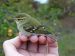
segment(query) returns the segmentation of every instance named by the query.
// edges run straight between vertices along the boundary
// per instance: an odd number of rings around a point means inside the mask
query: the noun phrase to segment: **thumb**
[[[6,56],[23,56],[23,55],[18,53],[16,48],[14,44],[12,42],[12,38],[11,40],[7,40],[3,43],[3,47],[5,55]],[[15,38],[14,37],[14,39],[15,39]]]

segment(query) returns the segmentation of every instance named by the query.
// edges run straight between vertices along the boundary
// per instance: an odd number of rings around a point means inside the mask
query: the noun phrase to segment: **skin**
[[[4,49],[5,56],[59,56],[59,54],[58,54],[58,46],[57,46],[57,42],[50,38],[47,37],[47,40],[46,37],[44,35],[40,35],[39,39],[37,35],[31,36],[28,38],[27,36],[19,34],[18,36],[12,39],[4,41],[4,43],[3,43],[3,49]],[[27,49],[27,41],[29,40],[30,41]],[[48,53],[47,53],[47,50],[46,47],[48,47]],[[48,46],[45,45],[48,43]],[[46,42],[48,42],[46,43]],[[38,45],[40,45],[38,46]],[[39,44],[38,43],[39,43]]]

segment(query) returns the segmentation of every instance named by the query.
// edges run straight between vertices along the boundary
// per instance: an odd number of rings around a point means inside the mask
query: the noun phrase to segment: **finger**
[[[39,51],[39,53],[45,54],[46,52],[46,46],[44,45],[39,45],[39,49],[38,47]]]
[[[34,56],[45,56],[45,55],[41,53],[38,53]]]
[[[5,56],[22,56],[24,55],[18,53],[16,47],[12,44],[10,40],[8,40],[3,43],[3,47],[5,54]],[[13,54],[14,54],[15,55],[13,55]]]
[[[36,43],[38,40],[38,36],[36,35],[34,35],[29,38],[32,43]]]
[[[49,50],[47,51],[51,54],[54,54],[58,56],[58,44],[56,40],[55,40],[53,36],[47,36],[47,43],[48,45],[47,46]]]
[[[19,38],[20,36],[21,41],[25,42],[28,41],[28,37],[23,34],[24,33],[19,33]]]
[[[21,46],[22,42],[19,37],[20,36],[18,36],[14,38],[9,40],[11,43],[12,44],[17,48],[19,48]]]
[[[46,36],[47,38],[47,42],[50,44],[57,42],[56,41],[53,36]]]
[[[57,53],[58,51],[58,47],[57,47],[56,43],[51,43],[53,44],[49,43],[48,42],[48,46],[47,44],[45,45],[40,45],[39,48],[39,52],[42,53],[47,53],[45,54],[50,53],[51,55],[51,53],[55,54],[59,54]],[[55,50],[56,48],[57,50],[57,52]],[[53,50],[51,49],[55,49],[54,50]],[[56,52],[52,52],[54,51]]]
[[[46,37],[44,35],[40,35],[42,36],[39,36],[39,44],[46,44]]]
[[[47,56],[56,56],[58,55],[52,54],[47,54]]]
[[[28,50],[31,52],[37,52],[37,44],[35,44],[30,42],[28,46]]]
[[[28,46],[27,47],[27,42],[23,42],[20,47],[19,49],[27,50]]]
[[[51,44],[49,44],[49,53],[54,54],[58,56],[58,45],[56,41],[55,43]]]

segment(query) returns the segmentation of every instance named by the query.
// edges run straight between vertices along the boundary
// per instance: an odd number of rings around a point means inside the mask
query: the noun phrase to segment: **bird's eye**
[[[17,20],[19,21],[24,20],[19,18]]]

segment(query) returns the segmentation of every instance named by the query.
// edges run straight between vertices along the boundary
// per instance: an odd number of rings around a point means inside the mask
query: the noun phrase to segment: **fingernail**
[[[49,36],[47,36],[47,41],[51,44],[56,42],[56,41],[53,37]]]
[[[27,36],[21,34],[19,35],[21,40],[26,42],[28,40]]]
[[[43,35],[39,37],[39,43],[41,44],[45,44],[46,42],[46,37]]]
[[[36,43],[38,40],[38,36],[36,35],[34,35],[29,38],[32,43]]]

